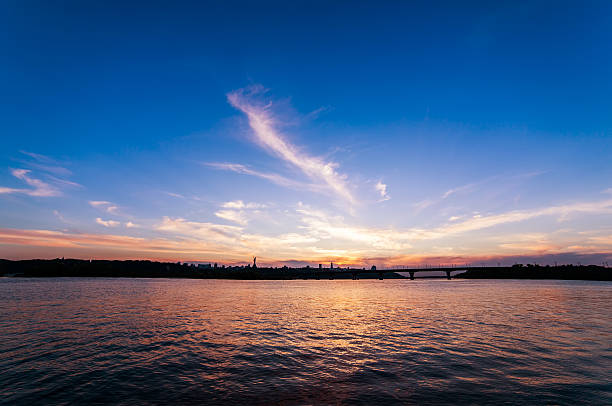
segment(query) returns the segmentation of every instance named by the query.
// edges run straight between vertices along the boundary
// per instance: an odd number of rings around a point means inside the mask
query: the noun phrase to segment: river
[[[342,280],[250,281],[168,279],[0,278],[0,403],[14,405],[55,404],[350,404],[612,404],[612,282],[516,280]]]

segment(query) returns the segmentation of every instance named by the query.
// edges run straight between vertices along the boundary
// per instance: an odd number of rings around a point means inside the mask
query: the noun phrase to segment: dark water
[[[6,279],[0,279],[0,404],[21,404],[275,404],[612,404],[612,282],[422,280],[259,281],[120,279]]]

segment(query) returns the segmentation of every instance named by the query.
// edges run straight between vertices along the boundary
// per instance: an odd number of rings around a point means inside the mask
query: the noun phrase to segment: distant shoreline
[[[191,264],[153,262],[155,261],[55,259],[51,260],[22,260],[18,261],[0,260],[0,275],[7,277],[105,277],[150,278],[211,279],[258,280],[325,279],[380,279],[410,279],[392,270],[375,270],[339,268],[329,269],[307,267],[297,268],[281,267],[277,268],[242,266],[219,267],[210,265],[198,266]],[[562,265],[556,266],[516,265],[511,267],[490,267],[479,269],[471,269],[452,276],[452,278],[469,279],[529,279],[612,281],[612,268],[592,265]],[[435,268],[417,270],[417,279],[437,278],[431,275],[418,277],[418,272],[437,271]],[[455,271],[461,271],[460,267]]]
[[[562,266],[552,267],[540,266],[518,267],[510,269],[491,270],[481,271],[473,269],[457,275],[453,278],[472,279],[521,279],[544,280],[579,280],[602,281],[612,281],[612,269],[598,266],[589,265],[587,266]]]

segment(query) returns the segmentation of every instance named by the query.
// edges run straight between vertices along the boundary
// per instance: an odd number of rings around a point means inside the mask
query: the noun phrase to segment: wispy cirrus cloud
[[[17,161],[31,168],[45,172],[51,173],[59,176],[68,177],[73,173],[70,170],[63,166],[63,164],[57,160],[49,156],[37,153],[21,150],[19,152],[27,157],[26,159],[14,159]]]
[[[20,188],[0,187],[0,194],[12,194],[17,193],[40,197],[47,197],[60,196],[61,192],[54,186],[39,179],[35,178],[30,175],[31,171],[27,169],[14,169],[10,171],[13,176],[31,186],[33,188]]]
[[[176,233],[184,235],[189,235],[206,239],[220,239],[225,241],[229,238],[231,242],[242,233],[243,227],[223,225],[207,222],[199,222],[191,221],[181,218],[173,218],[165,216],[159,224],[155,226],[155,230]]]
[[[535,171],[531,172],[527,172],[510,175],[494,175],[478,181],[469,183],[449,189],[441,195],[441,200],[447,199],[453,195],[473,192],[481,187],[494,181],[503,184],[505,188],[510,184],[516,183],[518,181],[523,181],[546,173],[546,171]]]
[[[118,211],[119,207],[113,203],[108,201],[89,201],[89,203],[92,207],[110,214],[118,214]]]
[[[226,170],[241,174],[249,175],[261,178],[283,187],[289,188],[302,191],[310,191],[318,193],[322,193],[325,192],[325,186],[297,181],[275,173],[257,171],[241,164],[231,163],[204,163],[204,165],[221,170]]]
[[[503,224],[519,222],[543,216],[557,216],[560,220],[572,214],[612,214],[612,200],[602,200],[593,202],[579,202],[570,204],[553,206],[528,210],[516,210],[494,215],[483,216],[477,215],[462,222],[458,222],[424,232],[420,235],[425,236],[435,237],[439,235],[463,233],[467,232],[491,227]]]
[[[460,186],[447,190],[441,197],[441,199],[446,199],[452,195],[457,193],[464,192],[468,192],[474,190],[478,186],[488,181],[488,178],[487,180],[479,182],[471,183]]]
[[[246,114],[249,124],[258,143],[274,155],[302,171],[308,177],[315,182],[323,186],[337,196],[351,204],[357,203],[348,185],[347,176],[337,171],[338,164],[309,154],[291,143],[287,139],[278,129],[280,123],[274,116],[271,108],[273,103],[265,103],[259,98],[262,94],[264,89],[260,85],[244,89],[240,89],[227,94],[227,99],[232,106]]]
[[[436,203],[436,201],[432,199],[424,199],[424,200],[417,202],[412,205],[417,213],[431,206]]]
[[[245,212],[241,210],[220,210],[215,212],[215,216],[219,217],[219,218],[234,222],[238,224],[246,226],[248,223],[248,219]]]
[[[55,185],[61,188],[83,188],[83,185],[80,184],[69,180],[60,178],[50,175],[47,174],[46,177],[49,181]]]
[[[234,209],[260,209],[265,208],[268,206],[266,205],[261,203],[249,202],[246,203],[241,200],[237,200],[233,201],[229,201],[222,204],[221,207],[225,208]]]
[[[438,197],[428,198],[412,204],[417,213],[432,206],[435,206],[450,198],[471,193],[481,189],[486,185],[493,182],[504,186],[503,190],[505,191],[512,187],[517,185],[521,182],[526,180],[546,173],[546,171],[532,171],[534,172],[529,172],[507,175],[509,174],[491,176],[477,181],[468,183],[448,189]]]
[[[166,195],[177,198],[183,199],[186,197],[183,195],[178,193],[168,192],[164,192]]]
[[[248,224],[250,215],[254,214],[260,214],[262,209],[266,208],[268,205],[252,202],[245,202],[241,200],[234,200],[236,201],[231,201],[221,204],[222,210],[215,212],[215,215],[220,218],[245,226]]]
[[[65,178],[73,173],[66,168],[62,167],[59,162],[48,156],[26,151],[19,151],[28,158],[24,159],[12,159],[26,167],[11,169],[11,174],[16,178],[24,182],[32,188],[5,187],[5,186],[0,187],[0,194],[22,194],[30,196],[43,197],[54,197],[63,195],[62,190],[66,188],[82,188],[83,186]],[[32,168],[37,172],[36,176],[33,175]]]

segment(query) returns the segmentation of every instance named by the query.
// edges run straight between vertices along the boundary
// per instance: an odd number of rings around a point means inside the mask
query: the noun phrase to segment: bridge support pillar
[[[412,280],[416,279],[414,277],[414,273],[416,272],[409,272],[410,276],[410,279]]]
[[[383,273],[381,272],[379,272],[379,280],[383,280]]]
[[[352,273],[352,278],[353,280],[357,280],[357,273],[355,272]]]
[[[449,270],[445,271],[447,276],[447,279],[450,280],[451,280],[451,272],[452,271]]]

